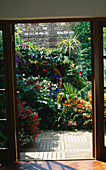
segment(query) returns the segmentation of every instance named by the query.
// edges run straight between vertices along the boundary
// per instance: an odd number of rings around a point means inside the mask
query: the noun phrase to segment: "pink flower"
[[[20,98],[18,101],[19,105],[21,102]]]
[[[25,47],[25,44],[22,44],[22,47]]]
[[[80,72],[79,72],[81,76],[82,74],[81,70]]]
[[[26,117],[27,116],[23,116],[22,119],[25,119]]]
[[[35,139],[35,136],[33,134],[33,139]]]
[[[38,115],[36,114],[34,115],[33,116],[33,120],[36,118],[38,118]]]
[[[71,126],[69,122],[68,125],[69,126]]]
[[[38,80],[37,79],[32,82],[35,83],[38,81]]]
[[[40,134],[40,132],[35,133],[38,134]]]
[[[22,109],[21,111],[18,111],[18,113],[22,113]]]
[[[27,102],[22,102],[22,106],[24,106],[26,103]]]
[[[31,114],[34,112],[30,111],[28,112]]]

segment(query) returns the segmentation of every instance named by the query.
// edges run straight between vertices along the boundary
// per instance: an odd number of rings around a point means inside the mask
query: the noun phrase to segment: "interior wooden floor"
[[[17,162],[12,164],[4,165],[0,165],[0,169],[3,170],[106,170],[106,163],[104,162],[99,161],[95,160],[83,160],[79,161],[35,161],[31,162],[33,161],[27,162]]]

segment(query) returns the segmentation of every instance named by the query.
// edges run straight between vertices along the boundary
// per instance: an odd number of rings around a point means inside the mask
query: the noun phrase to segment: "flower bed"
[[[38,130],[38,125],[39,127],[38,120],[38,115],[35,111],[34,113],[34,110],[27,106],[26,107],[26,102],[21,102],[21,100],[18,100],[18,117],[19,133],[19,138],[20,146],[21,148],[25,146],[27,144],[33,142],[35,142],[35,139],[39,133]]]

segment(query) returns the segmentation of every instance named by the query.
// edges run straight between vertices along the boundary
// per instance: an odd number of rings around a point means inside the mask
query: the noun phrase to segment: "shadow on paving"
[[[35,143],[23,149],[23,150],[21,153],[21,160],[60,160],[77,159],[92,159],[92,133],[87,131],[79,131],[75,132],[65,131],[41,131],[41,132],[37,138]]]

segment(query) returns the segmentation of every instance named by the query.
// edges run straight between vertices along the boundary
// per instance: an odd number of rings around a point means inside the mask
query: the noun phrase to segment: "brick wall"
[[[64,22],[62,23],[45,23],[29,24],[19,24],[15,25],[16,30],[18,28],[23,32],[21,33],[20,34],[21,38],[24,39],[25,42],[31,41],[32,42],[36,45],[41,48],[41,47],[50,48],[57,48],[57,44],[59,41],[59,36],[63,37],[64,39],[67,36],[69,39],[70,35],[74,35],[74,33],[71,26],[73,23]]]

